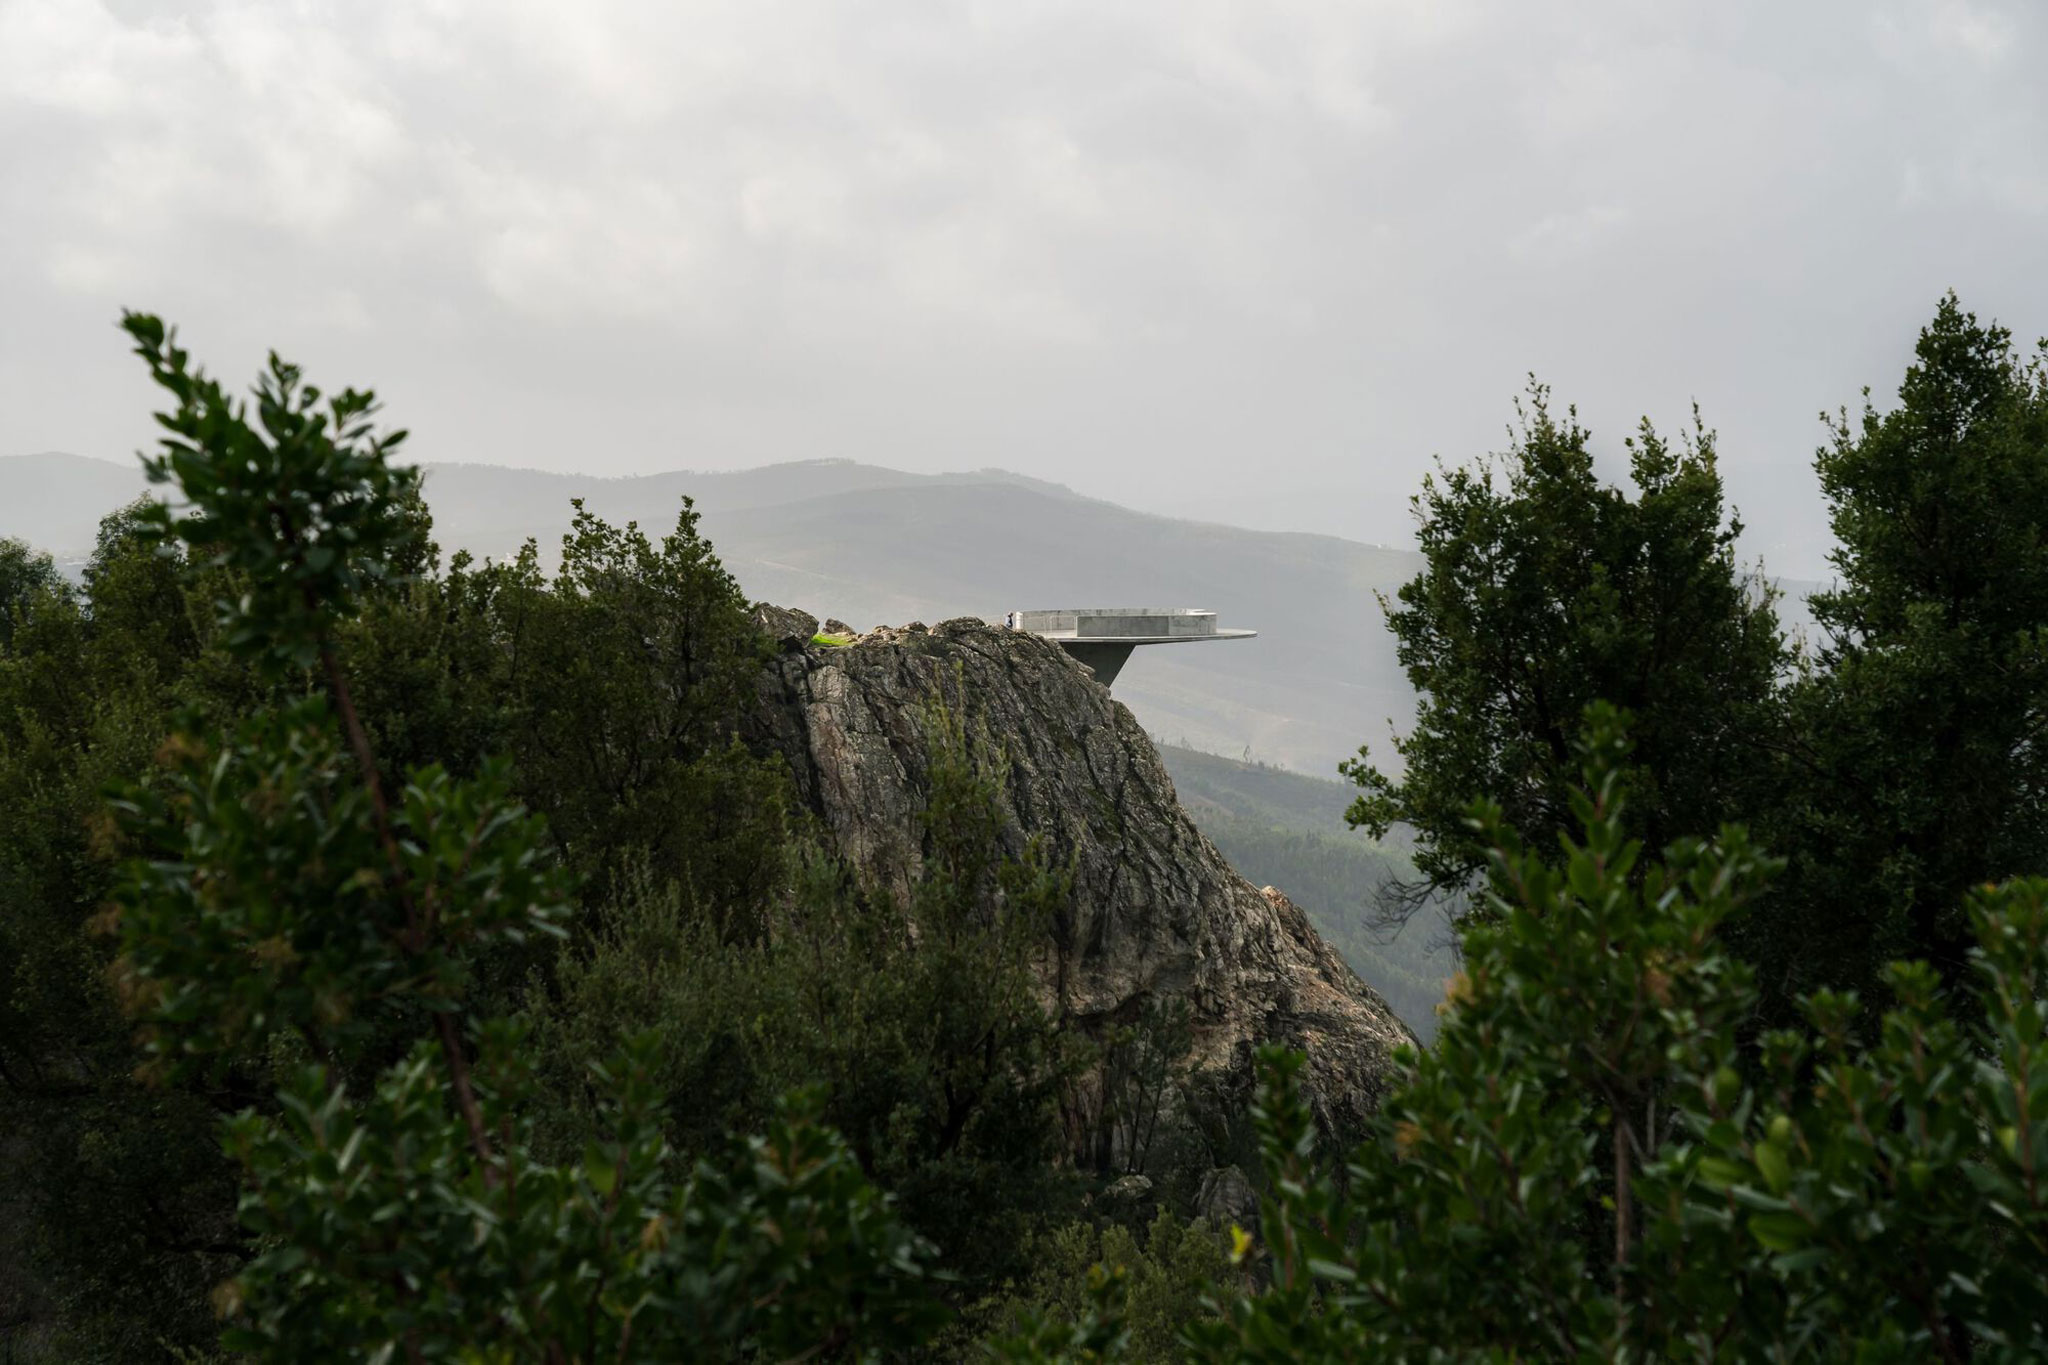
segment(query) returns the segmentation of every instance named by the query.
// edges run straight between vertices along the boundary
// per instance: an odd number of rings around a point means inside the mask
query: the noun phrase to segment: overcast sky
[[[121,305],[163,312],[218,374],[243,380],[273,345],[326,381],[376,386],[420,456],[616,474],[840,455],[915,470],[1008,467],[1151,511],[1395,543],[1410,537],[1406,499],[1430,461],[1498,449],[1526,371],[1548,380],[1612,450],[1643,413],[1674,429],[1699,401],[1756,551],[1779,573],[1819,573],[1826,526],[1809,467],[1821,409],[1895,389],[1915,332],[1946,288],[2030,338],[2048,330],[2048,10],[2040,0],[1334,2],[778,0],[338,0],[332,3],[0,0],[0,454],[55,449],[122,458],[149,439],[149,393],[112,327]]]

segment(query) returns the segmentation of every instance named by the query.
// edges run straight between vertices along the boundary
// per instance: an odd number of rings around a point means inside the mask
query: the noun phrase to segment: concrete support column
[[[1093,642],[1063,642],[1062,647],[1073,657],[1093,670],[1096,680],[1106,687],[1110,685],[1134,649],[1135,645]]]

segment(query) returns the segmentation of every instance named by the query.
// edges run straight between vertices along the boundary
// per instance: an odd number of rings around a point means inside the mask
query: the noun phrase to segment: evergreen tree
[[[133,507],[106,518],[79,597],[49,572],[16,605],[14,633],[0,652],[0,1135],[0,1314],[30,1321],[58,1359],[133,1359],[168,1346],[203,1348],[216,1333],[205,1291],[234,1268],[243,1249],[233,1226],[234,1176],[218,1144],[219,1109],[247,1102],[230,1084],[150,1090],[137,1084],[131,1032],[104,986],[109,945],[89,929],[115,883],[115,849],[104,811],[104,788],[147,771],[187,687],[207,606],[181,580],[181,563],[138,541]],[[21,1299],[7,1305],[9,1278]]]
[[[1748,1065],[1735,1026],[1755,1008],[1752,974],[1719,945],[1721,927],[1757,901],[1777,867],[1732,826],[1711,843],[1680,841],[1655,862],[1629,833],[1628,760],[1617,716],[1601,707],[1590,715],[1573,833],[1557,855],[1527,850],[1489,802],[1473,812],[1492,847],[1487,915],[1466,933],[1466,971],[1453,988],[1436,1048],[1415,1056],[1340,1185],[1315,1163],[1316,1134],[1294,1080],[1300,1057],[1269,1051],[1258,1117],[1268,1180],[1258,1246],[1240,1231],[1237,1256],[1268,1271],[1269,1288],[1218,1300],[1221,1321],[1193,1324],[1194,1359],[1216,1362],[1374,1360],[2037,1360],[2048,1346],[2048,974],[2048,880],[2018,880],[1971,896],[1970,997],[1947,1009],[1926,963],[1897,963],[1884,976],[1895,1002],[1872,1044],[1857,1040],[1855,996],[1822,991],[1803,1004],[1804,1028],[1771,1033]]]
[[[1825,635],[1816,664],[1793,690],[1794,743],[1786,767],[1790,807],[1775,823],[1794,861],[1792,879],[1756,934],[1755,956],[1779,976],[1778,997],[1823,983],[1872,991],[1880,964],[1898,955],[1925,959],[1951,987],[1966,987],[1972,934],[1965,908],[1968,888],[1984,881],[2048,871],[2048,538],[2048,348],[2026,359],[1999,326],[1981,324],[1950,294],[1921,334],[1894,409],[1880,413],[1866,397],[1860,420],[1841,415],[1815,463],[1830,507],[1838,582],[1811,604]]]
[[[577,504],[571,532],[563,537],[558,572],[545,578],[531,541],[512,563],[479,574],[500,662],[499,693],[508,700],[507,737],[526,799],[547,816],[565,856],[586,881],[588,904],[608,898],[631,867],[682,886],[700,912],[718,918],[720,934],[757,942],[765,932],[769,903],[788,888],[781,846],[788,841],[786,770],[779,761],[754,759],[737,742],[740,716],[753,697],[768,648],[733,577],[719,563],[687,498],[671,533],[654,542],[634,524],[615,529]]]
[[[1734,555],[1741,524],[1725,513],[1712,433],[1698,427],[1676,448],[1645,422],[1626,446],[1635,496],[1602,484],[1596,473],[1590,435],[1571,411],[1559,420],[1543,387],[1532,386],[1522,425],[1505,457],[1437,471],[1414,501],[1425,568],[1386,608],[1400,659],[1419,695],[1417,724],[1393,744],[1406,769],[1398,781],[1373,765],[1366,748],[1343,768],[1363,790],[1348,818],[1381,838],[1397,822],[1415,827],[1417,869],[1431,889],[1462,889],[1484,865],[1485,849],[1465,823],[1466,804],[1483,793],[1501,802],[1507,821],[1543,844],[1572,829],[1573,741],[1583,707],[1598,699],[1626,708],[1638,718],[1634,782],[1641,829],[1655,847],[1684,830],[1710,828],[1744,810],[1758,790],[1764,739],[1772,729],[1772,691],[1786,656],[1767,590],[1738,571]]]

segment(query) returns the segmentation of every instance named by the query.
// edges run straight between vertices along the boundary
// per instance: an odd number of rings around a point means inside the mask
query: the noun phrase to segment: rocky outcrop
[[[1298,1046],[1308,1054],[1305,1081],[1323,1122],[1343,1132],[1373,1108],[1388,1082],[1391,1050],[1411,1037],[1380,997],[1361,982],[1280,891],[1255,888],[1233,870],[1179,808],[1170,778],[1132,714],[1054,643],[971,619],[872,631],[844,645],[813,643],[817,622],[804,614],[763,607],[756,616],[781,645],[765,675],[756,742],[786,755],[800,793],[846,858],[868,876],[900,891],[916,876],[928,761],[929,702],[936,694],[1003,750],[1008,761],[1005,842],[1018,853],[1037,835],[1058,864],[1075,868],[1074,909],[1055,988],[1084,1026],[1131,1021],[1149,1001],[1178,997],[1193,1009],[1195,1073],[1213,1090],[1248,1095],[1254,1048],[1271,1040]]]

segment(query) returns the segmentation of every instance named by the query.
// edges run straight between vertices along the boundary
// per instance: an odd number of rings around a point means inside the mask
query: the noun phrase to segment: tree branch
[[[404,868],[375,760],[345,677],[330,642],[322,640],[320,656],[329,689],[370,796],[375,824],[391,870],[393,892],[405,912],[408,946],[415,953],[424,952],[423,927],[408,889]],[[470,1070],[451,1010],[433,1011],[438,1040],[474,1154],[483,1167],[486,1181],[496,1181],[495,1157],[470,1079]]]

